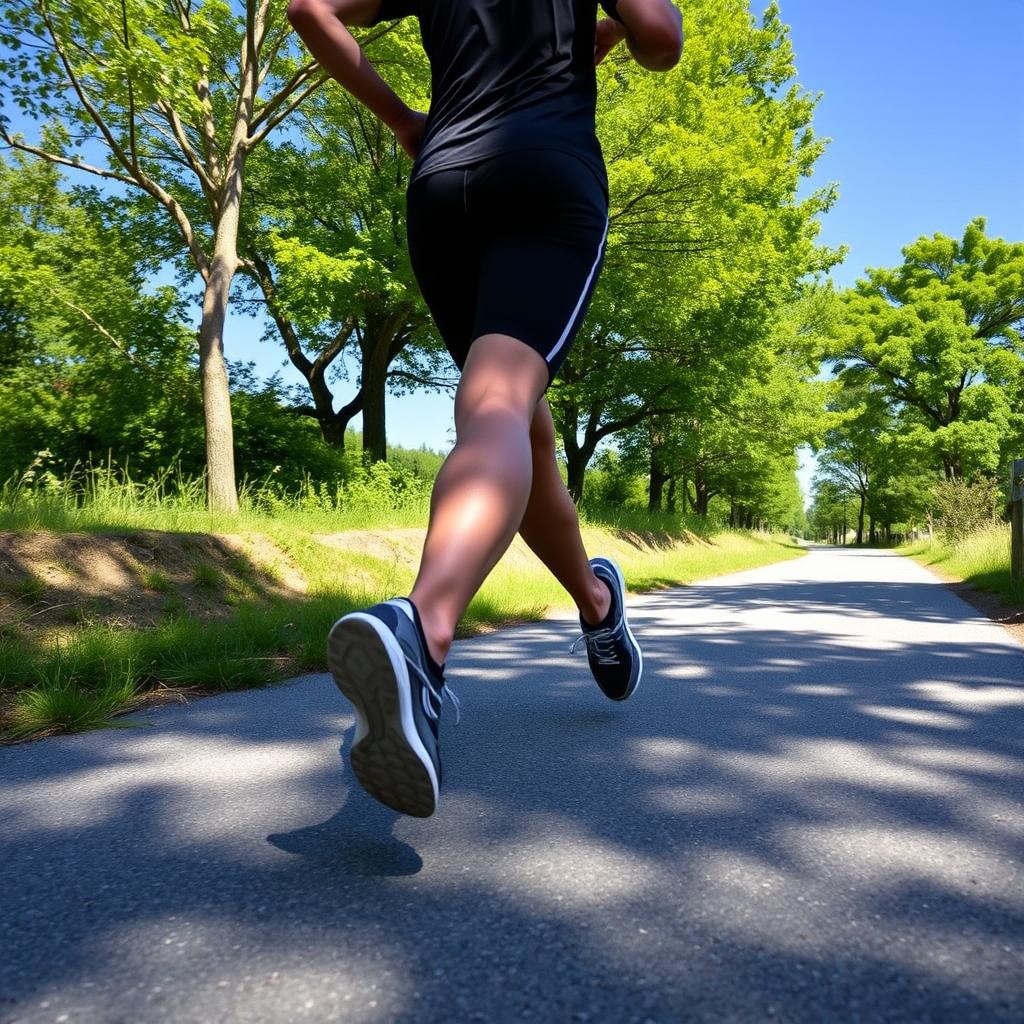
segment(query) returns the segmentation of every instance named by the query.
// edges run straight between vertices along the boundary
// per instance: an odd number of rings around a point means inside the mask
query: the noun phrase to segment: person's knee
[[[540,356],[517,340],[498,335],[490,335],[477,340],[471,348],[456,395],[455,404],[456,432],[465,431],[475,423],[487,420],[508,420],[528,431],[547,380],[547,368]]]

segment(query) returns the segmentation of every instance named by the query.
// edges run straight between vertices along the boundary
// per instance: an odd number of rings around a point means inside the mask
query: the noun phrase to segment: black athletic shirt
[[[607,180],[601,148],[595,133],[596,85],[594,51],[598,0],[383,0],[374,24],[415,14],[419,19],[421,38],[431,66],[431,101],[422,145],[413,167],[412,179],[440,169],[464,165],[508,151],[529,148],[560,149],[577,155],[593,169],[607,195]],[[616,18],[617,0],[599,0],[604,11]]]

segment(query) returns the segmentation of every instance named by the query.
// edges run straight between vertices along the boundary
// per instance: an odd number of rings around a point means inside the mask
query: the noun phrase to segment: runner
[[[406,815],[429,816],[437,807],[441,775],[438,727],[444,697],[459,705],[444,681],[444,666],[457,621],[517,531],[577,603],[584,642],[594,679],[609,698],[622,702],[635,691],[642,673],[642,653],[626,621],[624,577],[610,558],[587,558],[574,504],[558,473],[553,420],[544,394],[569,352],[599,277],[608,231],[608,188],[602,153],[595,133],[596,65],[623,39],[636,61],[649,70],[666,70],[677,64],[682,48],[682,17],[669,0],[600,0],[608,18],[597,20],[597,0],[290,0],[288,17],[322,67],[388,125],[414,163],[406,195],[408,243],[413,270],[433,319],[461,375],[455,399],[456,443],[436,478],[421,565],[411,594],[341,618],[328,635],[328,663],[339,689],[355,706],[357,728],[351,751],[352,771],[369,794]],[[429,114],[408,108],[372,67],[346,26],[361,26],[416,15],[433,74]]]

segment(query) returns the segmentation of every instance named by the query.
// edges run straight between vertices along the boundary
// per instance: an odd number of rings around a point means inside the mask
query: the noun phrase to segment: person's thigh
[[[603,189],[586,163],[570,154],[551,150],[531,150],[506,154],[469,169],[468,211],[481,248],[472,339],[493,333],[516,337],[542,356],[546,364],[551,382],[568,353],[589,306],[604,257],[608,219],[607,203]]]
[[[407,232],[410,260],[417,283],[443,342],[459,369],[463,367],[471,340],[476,307],[480,253],[478,241],[470,231],[465,208],[465,170],[460,168],[439,171],[411,182],[406,193]]]

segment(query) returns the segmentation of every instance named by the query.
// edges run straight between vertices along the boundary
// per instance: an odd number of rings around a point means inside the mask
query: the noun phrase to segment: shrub
[[[946,543],[954,546],[962,543],[971,535],[997,521],[997,509],[1000,498],[998,489],[992,481],[982,479],[972,483],[961,481],[944,481],[934,488],[935,511],[939,522],[939,534]]]

